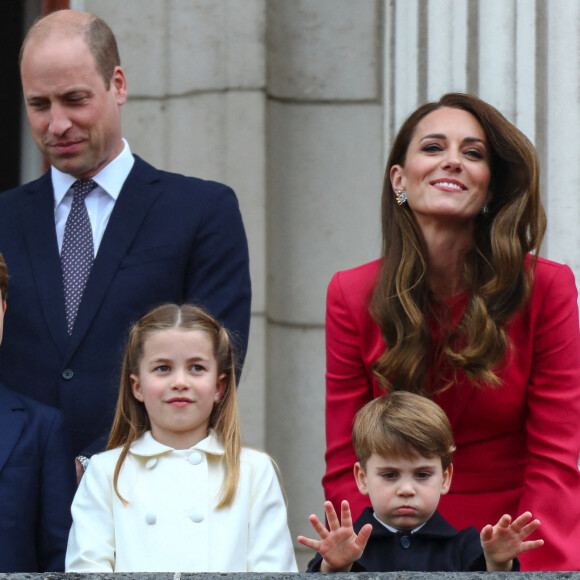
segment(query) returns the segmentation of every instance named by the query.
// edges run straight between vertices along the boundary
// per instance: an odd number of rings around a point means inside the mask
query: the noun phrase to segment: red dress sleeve
[[[568,267],[549,263],[551,268],[557,268],[553,276],[536,276],[529,308],[530,326],[533,330],[532,362],[527,391],[527,437],[528,461],[524,476],[524,491],[519,504],[519,513],[528,510],[542,522],[534,537],[542,537],[546,541],[542,548],[520,555],[522,570],[580,570],[580,474],[578,468],[580,448],[580,337],[576,288],[573,274]]]
[[[353,467],[356,461],[351,437],[354,418],[359,409],[379,394],[384,394],[373,380],[370,365],[385,350],[377,327],[375,323],[371,335],[366,335],[370,344],[363,344],[364,328],[371,321],[366,305],[368,293],[372,288],[368,283],[369,277],[363,267],[360,276],[339,272],[331,279],[327,295],[326,328],[326,472],[323,478],[323,485],[326,499],[332,502],[336,510],[340,512],[340,502],[346,498],[350,503],[353,519],[357,518],[365,507],[370,506],[370,501],[358,491],[353,473]],[[360,313],[367,313],[368,321],[364,320]],[[378,265],[370,269],[376,272]]]

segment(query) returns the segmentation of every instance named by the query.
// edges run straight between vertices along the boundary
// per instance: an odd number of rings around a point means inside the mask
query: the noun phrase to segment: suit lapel
[[[5,463],[12,452],[20,437],[26,419],[25,408],[17,397],[5,389],[4,387],[0,386],[0,440],[2,443],[0,446],[0,472],[4,467]]]
[[[121,191],[113,209],[84,292],[68,347],[67,356],[69,358],[79,345],[97,314],[114,276],[138,232],[142,223],[152,204],[161,191],[159,184],[159,172],[136,156],[135,163]]]
[[[48,327],[60,351],[64,354],[68,340],[68,336],[66,330],[62,274],[54,221],[54,199],[50,175],[48,171],[42,178],[32,183],[22,197],[21,210],[21,219],[29,257],[43,314],[47,322]]]

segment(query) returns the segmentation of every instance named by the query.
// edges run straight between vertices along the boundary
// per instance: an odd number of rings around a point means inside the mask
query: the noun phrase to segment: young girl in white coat
[[[271,459],[265,453],[241,447],[232,348],[226,331],[201,309],[190,305],[164,305],[148,313],[132,328],[123,365],[118,403],[107,451],[93,457],[81,482],[72,506],[73,520],[66,557],[66,572],[146,572],[167,571],[202,572],[295,572],[297,568],[288,526],[285,503]]]

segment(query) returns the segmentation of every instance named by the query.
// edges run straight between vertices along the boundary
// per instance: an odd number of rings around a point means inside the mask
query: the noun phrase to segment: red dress
[[[472,525],[479,529],[488,523],[495,524],[502,514],[509,513],[514,517],[528,510],[542,522],[540,528],[531,538],[543,537],[545,546],[520,555],[522,570],[580,570],[580,475],[578,465],[580,446],[580,338],[576,289],[572,272],[569,267],[539,258],[536,266],[530,301],[507,326],[512,345],[505,363],[496,371],[504,383],[498,387],[475,387],[460,373],[458,384],[433,398],[447,413],[453,429],[457,450],[454,455],[454,474],[450,492],[441,498],[439,511],[458,530]],[[327,300],[326,333],[327,364],[326,411],[326,473],[323,479],[325,496],[339,509],[341,499],[349,499],[354,520],[369,503],[368,497],[359,494],[352,471],[356,459],[351,442],[352,422],[357,411],[370,400],[384,393],[373,376],[371,367],[386,348],[379,329],[367,310],[368,297],[375,285],[379,267],[379,260],[336,274],[329,285]],[[460,318],[468,299],[467,293],[448,300],[455,321]]]

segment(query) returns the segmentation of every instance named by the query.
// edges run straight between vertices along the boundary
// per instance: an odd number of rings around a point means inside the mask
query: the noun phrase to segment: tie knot
[[[79,179],[73,183],[73,188],[74,194],[74,198],[78,198],[83,201],[89,193],[95,188],[97,187],[97,183],[91,179]]]

